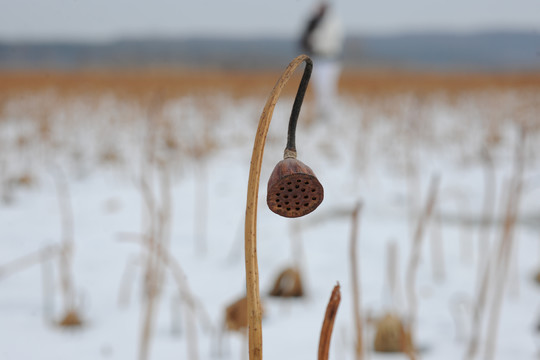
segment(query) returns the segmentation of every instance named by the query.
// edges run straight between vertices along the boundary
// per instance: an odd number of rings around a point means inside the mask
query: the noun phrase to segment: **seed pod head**
[[[270,209],[275,213],[282,216],[292,218],[304,216],[315,210],[323,200],[324,194],[324,190],[322,186],[311,169],[300,161],[294,158],[290,157],[279,162],[274,169],[269,179],[267,193],[267,203]]]

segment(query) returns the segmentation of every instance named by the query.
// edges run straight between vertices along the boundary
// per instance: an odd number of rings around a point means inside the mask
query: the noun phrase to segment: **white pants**
[[[318,116],[325,117],[331,116],[334,110],[338,82],[341,71],[341,64],[336,60],[329,59],[313,58],[314,65],[312,78],[315,93],[315,97],[317,112]]]

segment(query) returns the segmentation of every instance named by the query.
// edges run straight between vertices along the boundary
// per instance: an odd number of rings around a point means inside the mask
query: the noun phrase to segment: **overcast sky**
[[[212,36],[256,36],[260,35],[297,36],[308,13],[314,6],[315,0],[67,0],[0,0],[0,40],[108,40],[126,37],[149,36],[165,36],[185,37],[197,35]],[[384,34],[404,31],[431,30],[475,31],[490,29],[517,29],[540,33],[540,0],[333,0],[336,11],[341,17],[348,34]]]

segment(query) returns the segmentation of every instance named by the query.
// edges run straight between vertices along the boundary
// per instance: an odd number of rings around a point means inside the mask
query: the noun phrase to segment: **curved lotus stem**
[[[302,62],[306,63],[305,69],[293,107],[291,115],[286,152],[290,150],[295,152],[294,138],[296,122],[311,73],[313,64],[309,57],[301,54],[290,63],[275,85],[267,101],[260,118],[253,149],[248,184],[245,227],[245,248],[246,278],[249,336],[249,360],[262,360],[262,317],[259,287],[259,281],[256,242],[256,230],[258,195],[261,167],[265,143],[274,108],[283,88],[294,72]]]

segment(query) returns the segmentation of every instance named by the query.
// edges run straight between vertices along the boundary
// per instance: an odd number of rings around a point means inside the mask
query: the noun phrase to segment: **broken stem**
[[[329,356],[329,352],[331,337],[335,320],[337,312],[341,299],[340,287],[339,282],[334,288],[331,295],[326,311],[321,331],[318,356],[318,360],[328,360]]]

